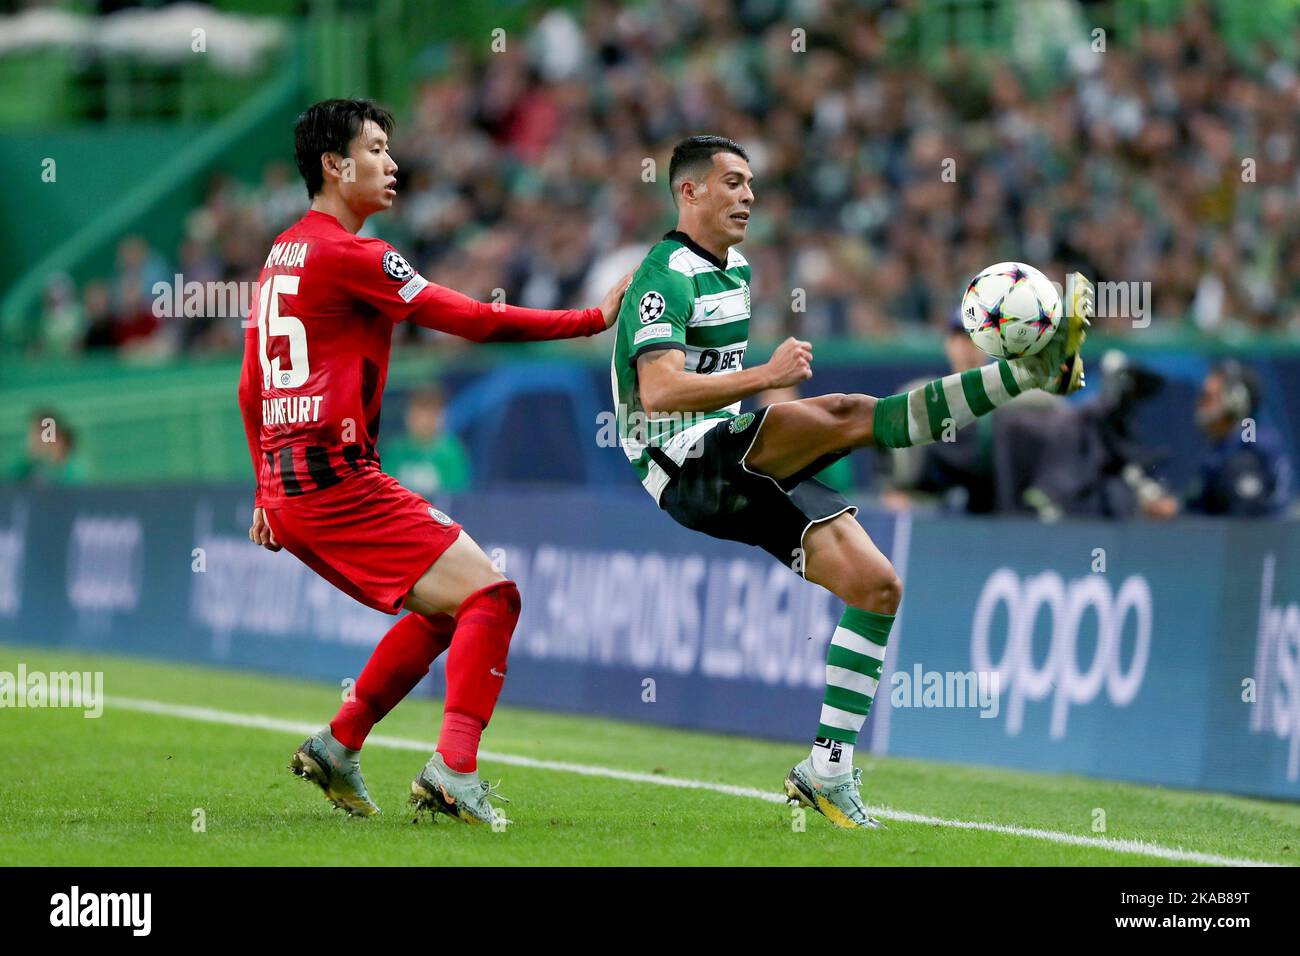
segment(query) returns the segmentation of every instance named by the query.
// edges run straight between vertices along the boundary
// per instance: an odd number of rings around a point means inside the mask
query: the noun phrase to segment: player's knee
[[[489,566],[476,579],[473,584],[473,593],[490,589],[495,592],[501,593],[503,597],[509,592],[513,592],[513,601],[517,609],[519,598],[519,590],[513,581],[507,578],[495,567]]]
[[[461,600],[455,614],[457,620],[471,608],[487,609],[504,619],[509,618],[509,628],[513,628],[521,612],[522,604],[520,592],[514,581],[504,577],[498,573],[495,580],[474,589]]]
[[[849,394],[837,393],[827,396],[827,410],[835,420],[836,427],[842,431],[850,440],[852,444],[862,444],[869,440],[871,435],[871,426],[877,399],[868,395],[855,393]]]
[[[852,400],[853,396],[843,393],[828,393],[819,397],[818,401],[822,408],[832,417],[839,421],[846,419],[850,416],[853,406]]]
[[[848,602],[853,606],[883,614],[895,614],[901,601],[903,589],[901,580],[890,563],[886,559],[869,563],[859,574],[854,584],[852,599]]]
[[[512,615],[517,619],[522,609],[522,600],[520,591],[514,581],[503,577],[499,590]]]
[[[895,614],[902,600],[903,590],[902,581],[894,571],[891,564],[887,578],[880,585],[880,597],[882,605],[881,613]]]

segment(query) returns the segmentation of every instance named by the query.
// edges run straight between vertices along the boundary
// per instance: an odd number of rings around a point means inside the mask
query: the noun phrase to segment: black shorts
[[[656,448],[650,453],[671,478],[660,496],[660,506],[681,525],[714,537],[759,547],[803,576],[803,537],[810,526],[845,513],[855,515],[857,511],[840,493],[812,477],[849,452],[848,448],[821,457],[799,472],[781,481],[748,469],[743,461],[758,436],[768,411],[766,407],[751,414],[742,415],[715,426],[697,441],[680,467]]]

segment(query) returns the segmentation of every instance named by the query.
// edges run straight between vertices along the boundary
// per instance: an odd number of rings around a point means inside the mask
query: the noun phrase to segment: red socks
[[[412,690],[427,673],[430,665],[450,645],[455,623],[452,617],[445,614],[429,617],[410,612],[398,621],[385,635],[375,649],[355,685],[353,699],[344,703],[329,726],[334,737],[348,749],[359,750],[372,727]]]
[[[445,710],[440,734],[436,750],[441,753],[448,767],[459,773],[468,773],[476,770],[478,746],[485,724],[477,718],[466,714]]]
[[[473,593],[461,604],[454,621],[455,638],[451,645],[446,664],[447,690],[442,728],[436,748],[452,771],[465,773],[476,770],[480,735],[490,719],[503,685],[509,644],[520,613],[520,596],[515,582],[507,580],[489,585]]]
[[[520,613],[520,597],[516,584],[507,580],[490,585],[471,594],[461,605],[456,616],[407,614],[389,630],[372,653],[355,686],[353,699],[343,704],[330,725],[334,737],[348,749],[359,750],[371,729],[423,679],[434,659],[450,646],[446,666],[447,690],[443,723],[437,747],[450,769],[457,772],[475,771],[480,737],[491,716],[503,685],[509,644]]]

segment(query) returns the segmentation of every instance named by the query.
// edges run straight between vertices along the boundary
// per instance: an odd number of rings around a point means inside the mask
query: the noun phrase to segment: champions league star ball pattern
[[[1036,354],[1050,341],[1059,323],[1062,312],[1060,295],[1051,282],[1038,269],[1020,262],[1001,262],[984,269],[969,283],[961,304],[961,316],[964,327],[977,347],[988,354],[1000,358],[1016,358]]]
[[[648,291],[642,297],[639,303],[639,316],[642,324],[648,324],[656,321],[664,314],[666,306],[663,296],[656,291]]]
[[[415,270],[397,251],[389,250],[382,257],[382,267],[385,273],[394,280],[401,281],[410,280],[415,274]]]

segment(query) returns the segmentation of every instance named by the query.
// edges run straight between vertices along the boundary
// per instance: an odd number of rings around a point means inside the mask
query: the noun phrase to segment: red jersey
[[[297,496],[334,485],[359,472],[380,470],[376,448],[394,324],[405,320],[477,341],[515,341],[574,337],[601,332],[606,326],[600,309],[550,311],[482,303],[424,280],[387,242],[359,237],[345,230],[334,216],[312,210],[277,237],[261,271],[248,320],[239,400],[257,480],[256,506],[278,507]]]

